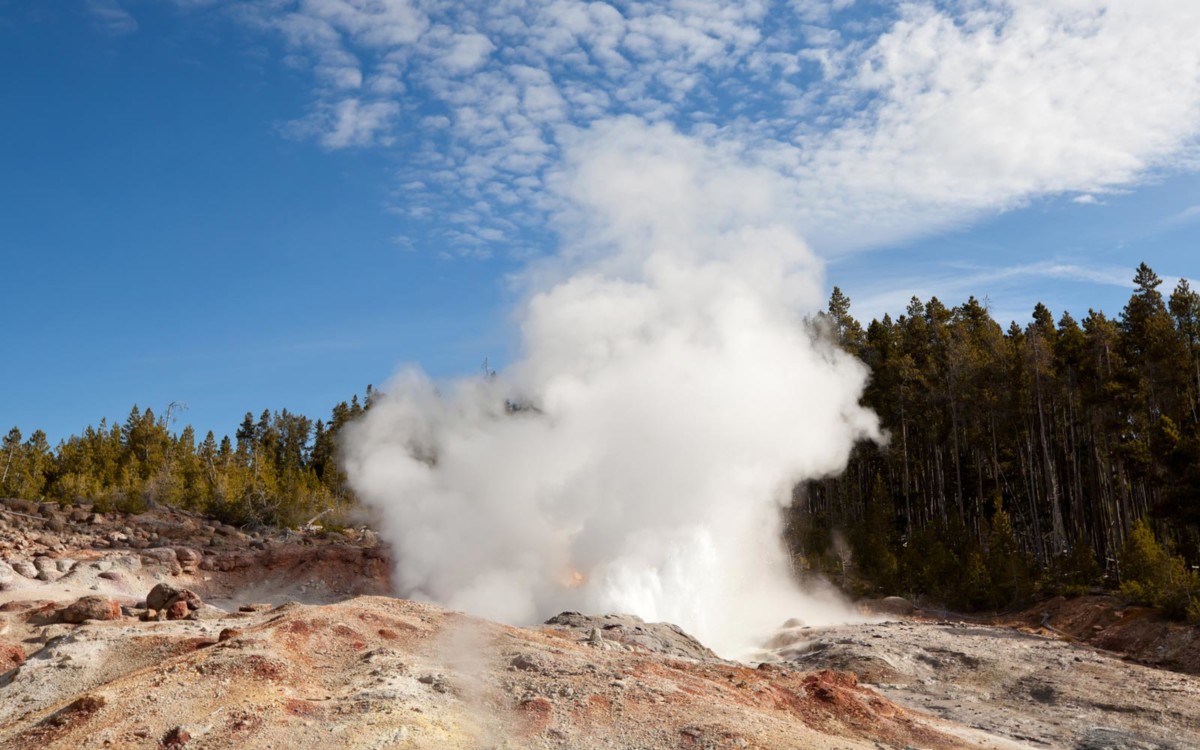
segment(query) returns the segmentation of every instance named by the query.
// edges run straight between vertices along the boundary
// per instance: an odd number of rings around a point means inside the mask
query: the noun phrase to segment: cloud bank
[[[283,39],[293,60],[310,67],[315,81],[313,112],[300,120],[304,131],[331,149],[395,143],[397,133],[418,141],[401,182],[423,181],[420,193],[407,192],[399,210],[451,218],[455,243],[506,245],[565,206],[548,182],[575,130],[629,115],[651,124],[664,123],[715,147],[738,150],[746,161],[781,174],[790,195],[787,220],[823,252],[874,246],[926,233],[1054,193],[1102,194],[1172,169],[1195,169],[1200,113],[1200,6],[1188,0],[993,0],[890,3],[808,0],[790,2],[688,0],[613,3],[566,0],[438,4],[401,0],[262,0],[234,5],[236,17]]]

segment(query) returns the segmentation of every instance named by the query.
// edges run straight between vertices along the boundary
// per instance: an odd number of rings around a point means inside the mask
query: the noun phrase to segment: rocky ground
[[[826,669],[850,672],[889,699],[997,737],[1004,737],[1028,746],[1044,748],[1178,750],[1200,747],[1200,678],[1131,663],[1114,654],[1080,642],[1016,628],[1002,628],[958,621],[927,621],[908,619],[807,631],[797,629],[782,636],[773,656],[805,670]]]
[[[389,591],[387,554],[372,531],[351,529],[341,533],[309,533],[271,529],[245,531],[199,515],[163,507],[138,514],[97,513],[87,506],[61,508],[58,504],[0,500],[0,601],[41,597],[58,599],[98,591],[117,597],[143,597],[153,583],[180,577],[208,603],[232,610],[242,603],[280,603],[297,600],[324,604],[357,594],[381,594]]]
[[[1084,608],[1052,601],[1002,627],[908,616],[815,631],[798,624],[782,630],[754,665],[723,661],[674,625],[644,623],[631,616],[564,613],[537,628],[512,628],[389,596],[387,556],[370,531],[250,532],[163,507],[136,516],[5,500],[0,506],[0,747],[7,748],[855,748],[1200,748],[1200,679],[1129,662],[1080,641],[1122,635],[1142,659],[1185,668],[1191,629],[1150,628],[1151,616],[1097,600]]]

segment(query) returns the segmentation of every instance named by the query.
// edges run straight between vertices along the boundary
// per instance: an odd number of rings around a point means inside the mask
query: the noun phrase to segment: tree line
[[[327,421],[289,412],[264,410],[257,419],[248,411],[233,437],[217,438],[211,430],[199,442],[191,425],[174,433],[169,409],[161,416],[135,405],[123,423],[109,425],[105,419],[51,448],[44,431],[37,430],[27,438],[14,426],[0,442],[0,496],[66,502],[92,502],[99,510],[114,509],[136,512],[158,503],[194,510],[236,525],[265,524],[294,527],[325,511],[344,509],[354,501],[337,459],[339,430],[368,409],[374,392],[368,385],[366,398],[361,403],[357,395],[336,405]]]
[[[873,372],[862,401],[879,415],[889,437],[886,445],[862,444],[854,451],[845,474],[799,486],[790,519],[789,538],[801,566],[824,571],[859,591],[903,591],[964,609],[1016,606],[1039,592],[1086,589],[1101,584],[1119,586],[1132,598],[1200,618],[1200,432],[1200,297],[1184,279],[1164,298],[1159,277],[1144,263],[1136,271],[1133,294],[1117,319],[1091,309],[1081,322],[1064,312],[1058,319],[1039,302],[1027,324],[1002,328],[974,296],[955,308],[914,297],[903,315],[873,320],[865,328],[850,315],[850,300],[836,287],[820,320],[843,347],[858,356]]]
[[[1117,319],[1091,309],[1081,322],[1037,304],[1029,323],[1002,328],[975,297],[951,309],[934,297],[925,303],[914,297],[904,314],[860,324],[850,313],[850,300],[837,288],[816,324],[864,362],[873,373],[862,401],[879,415],[889,437],[885,445],[862,444],[852,453],[846,473],[799,486],[789,516],[788,539],[800,569],[821,571],[857,594],[902,592],[963,609],[1014,607],[1043,592],[1083,592],[1102,584],[1120,588],[1128,597],[1200,619],[1200,345],[1200,297],[1184,279],[1164,298],[1159,277],[1143,263],[1136,271],[1133,294]],[[369,408],[375,394],[368,385],[366,399],[339,403],[325,422],[283,410],[246,416],[231,438],[210,432],[200,441],[190,426],[174,433],[169,408],[163,416],[134,406],[123,424],[100,423],[51,447],[40,429],[27,438],[15,427],[0,441],[0,496],[70,502],[85,500],[101,508],[140,510],[156,502],[197,510],[234,524],[298,525],[324,511],[345,509],[355,501],[337,461],[338,431]]]

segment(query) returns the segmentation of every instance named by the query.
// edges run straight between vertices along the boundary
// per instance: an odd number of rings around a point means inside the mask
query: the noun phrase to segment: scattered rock
[[[203,559],[203,555],[198,550],[188,547],[174,547],[173,550],[176,556],[178,562],[182,568],[183,572],[195,572],[198,568]]]
[[[112,559],[112,565],[119,568],[132,571],[142,568],[141,558],[136,555],[126,555],[121,557]]]
[[[188,612],[200,609],[203,603],[200,597],[194,592],[188,589],[178,588],[166,583],[159,583],[147,594],[146,605],[148,609],[171,611],[172,606],[181,602],[187,610],[182,616],[186,617]]]
[[[106,705],[106,700],[103,696],[89,695],[84,695],[43,720],[42,725],[49,727],[62,727],[83,721],[90,717]]]
[[[37,578],[39,571],[35,565],[28,561],[22,560],[11,563],[11,568],[17,573],[26,578],[33,579]]]
[[[146,598],[146,606],[150,609],[163,609],[169,600],[173,599],[178,593],[181,590],[167,583],[159,583],[151,589]]]
[[[603,631],[598,627],[594,627],[590,629],[586,640],[589,645],[593,647],[600,647],[604,645],[605,641],[603,637]]]
[[[159,746],[162,750],[182,750],[191,739],[190,734],[179,725],[167,731],[160,741]]]
[[[441,693],[445,693],[449,691],[449,686],[445,679],[445,676],[441,674],[429,674],[418,677],[418,682],[429,686],[435,691]]]
[[[546,672],[546,667],[544,660],[533,654],[521,654],[514,657],[510,662],[510,666],[517,670],[540,673]]]
[[[8,672],[24,663],[26,656],[24,650],[16,644],[0,641],[0,675]]]
[[[142,550],[141,554],[145,562],[148,560],[165,564],[178,563],[177,555],[174,549],[163,547],[155,547]]]
[[[115,620],[121,618],[121,609],[119,603],[112,599],[104,596],[89,595],[82,597],[64,609],[60,614],[60,620],[65,623],[78,624],[90,620]]]
[[[556,628],[577,632],[581,639],[595,646],[608,647],[610,643],[624,648],[700,660],[719,660],[716,654],[676,625],[669,623],[648,623],[633,615],[605,615],[601,616],[583,615],[577,612],[564,612],[547,620],[545,624]]]
[[[41,581],[50,582],[57,580],[64,575],[58,570],[57,561],[49,557],[41,556],[34,559],[34,565],[37,571],[36,579]]]

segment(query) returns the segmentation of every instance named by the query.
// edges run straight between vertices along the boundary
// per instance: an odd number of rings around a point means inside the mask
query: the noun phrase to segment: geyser
[[[665,127],[615,119],[569,138],[564,165],[552,182],[561,198],[562,253],[527,273],[528,294],[519,312],[522,354],[496,377],[435,384],[416,369],[404,369],[385,389],[386,395],[346,435],[347,473],[359,497],[382,512],[382,533],[394,547],[398,593],[516,624],[527,624],[564,609],[628,613],[677,623],[723,654],[734,654],[791,616],[819,623],[848,614],[801,591],[792,578],[781,538],[782,511],[796,482],[841,470],[855,441],[879,436],[876,418],[857,403],[867,375],[862,365],[812,332],[802,321],[822,300],[819,264],[782,217],[775,174]]]

